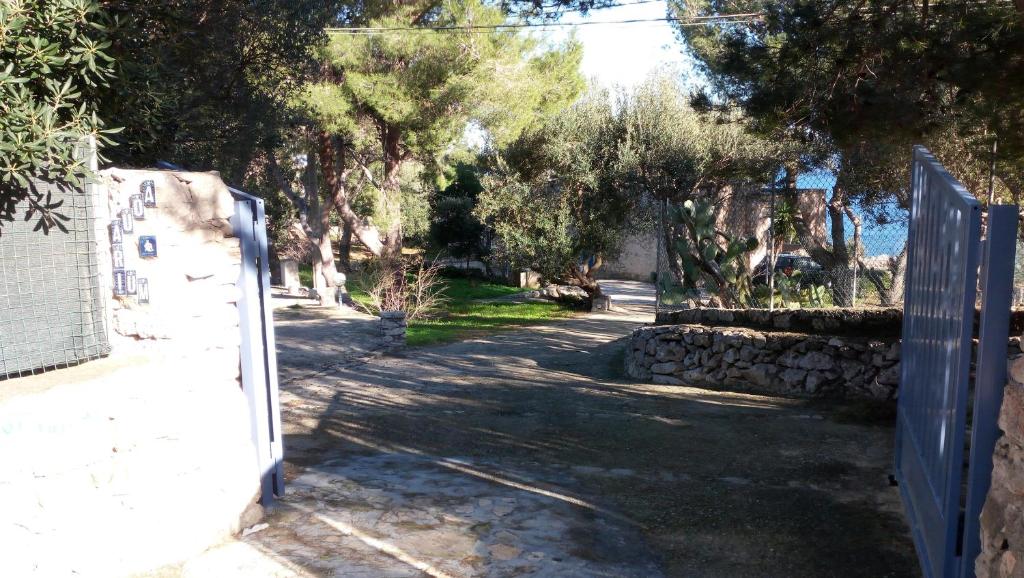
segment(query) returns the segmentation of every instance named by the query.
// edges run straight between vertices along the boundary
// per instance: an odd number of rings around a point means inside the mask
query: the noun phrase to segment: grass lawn
[[[445,343],[488,333],[540,324],[572,316],[573,311],[559,304],[551,303],[484,303],[471,301],[447,304],[445,316],[432,319],[421,319],[412,321],[409,326],[407,336],[407,343],[412,346]]]
[[[573,310],[561,304],[549,303],[485,302],[485,301],[519,293],[524,289],[483,281],[460,278],[444,278],[445,286],[444,293],[447,300],[437,317],[429,319],[418,319],[410,322],[407,335],[407,345],[415,346],[445,343],[504,330],[514,329],[571,317]],[[370,300],[358,277],[354,276],[348,280],[347,288],[352,299],[360,305],[367,306]],[[301,283],[305,286],[312,286],[312,271],[310,266],[302,265],[299,272]]]

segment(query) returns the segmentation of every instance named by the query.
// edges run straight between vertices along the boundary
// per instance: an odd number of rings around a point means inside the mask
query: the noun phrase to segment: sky
[[[690,68],[682,50],[682,43],[675,37],[673,27],[667,22],[615,24],[594,24],[571,27],[562,27],[550,34],[553,40],[566,39],[571,31],[575,31],[576,37],[584,46],[582,69],[585,77],[595,79],[601,84],[608,86],[618,85],[630,87],[642,82],[651,72],[663,66],[674,66],[685,72]],[[664,1],[646,1],[642,3],[621,5],[605,9],[593,10],[585,16],[575,13],[563,15],[561,23],[600,22],[662,18],[666,16],[666,5]],[[624,2],[638,2],[638,0],[624,0]]]

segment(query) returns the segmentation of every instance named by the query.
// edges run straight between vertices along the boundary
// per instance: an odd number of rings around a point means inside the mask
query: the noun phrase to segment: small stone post
[[[608,295],[598,295],[593,298],[591,310],[593,312],[608,311],[612,311],[611,297]]]
[[[406,333],[407,329],[406,312],[402,311],[382,311],[380,314],[380,323],[382,339],[385,346],[389,348],[396,348],[403,347],[406,343]]]
[[[280,271],[281,283],[287,290],[289,295],[297,295],[300,286],[299,269],[299,265],[297,261],[293,259],[280,259]]]

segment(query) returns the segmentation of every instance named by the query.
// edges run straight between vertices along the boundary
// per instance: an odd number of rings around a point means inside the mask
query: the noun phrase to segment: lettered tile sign
[[[126,295],[127,291],[126,284],[126,276],[124,270],[115,270],[113,276],[113,291],[115,295],[120,296]]]
[[[156,207],[156,199],[155,186],[153,180],[144,180],[140,186],[140,192],[143,198],[144,206],[147,207]]]
[[[137,299],[140,304],[149,304],[149,292],[148,279],[144,278],[137,278]]]
[[[119,242],[111,245],[112,263],[112,269],[122,269],[125,265],[125,261],[123,247]]]
[[[145,210],[142,197],[141,195],[132,195],[129,199],[129,201],[131,212],[135,220],[140,221],[145,219]]]
[[[140,257],[149,258],[157,257],[157,241],[155,236],[139,236],[138,241],[139,253]]]
[[[130,210],[121,210],[121,228],[124,234],[132,234],[134,231],[134,218]]]
[[[123,237],[122,220],[113,220],[110,225],[110,233],[111,243],[118,244],[123,241]]]

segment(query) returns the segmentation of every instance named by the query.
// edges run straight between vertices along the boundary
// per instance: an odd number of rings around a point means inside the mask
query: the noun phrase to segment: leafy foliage
[[[200,169],[217,169],[229,180],[241,183],[257,150],[276,142],[279,132],[292,121],[286,100],[314,73],[313,52],[327,41],[323,30],[338,5],[320,0],[169,0],[158,2],[130,2],[103,0],[106,10],[119,23],[111,39],[110,55],[114,58],[118,80],[101,105],[102,116],[125,126],[109,156],[117,163],[150,165],[161,159]]]
[[[624,185],[631,187],[636,194],[645,194],[660,199],[686,200],[704,189],[716,189],[728,184],[735,185],[770,182],[772,172],[777,170],[782,149],[779,143],[756,136],[749,131],[745,119],[735,114],[703,113],[693,108],[675,78],[656,74],[630,92],[621,92],[617,98],[615,123],[619,124],[618,166]]]
[[[1001,152],[997,172],[1003,187],[1019,198],[1024,152],[1024,93],[1019,79],[1024,72],[1024,15],[1019,3],[954,0],[940,3],[874,0],[852,3],[833,0],[819,2],[751,0],[669,0],[670,10],[678,18],[740,12],[764,15],[749,22],[717,26],[679,26],[679,31],[696,57],[713,93],[700,100],[708,104],[739,105],[766,134],[784,135],[820,146],[841,159],[840,174],[849,195],[869,197],[881,188],[901,189],[909,179],[906,173],[910,144],[926,144],[948,165],[952,173],[978,192],[987,170],[992,139],[997,137]],[[858,173],[854,179],[841,174],[851,169]]]
[[[694,290],[701,288],[717,294],[725,307],[753,306],[754,297],[750,271],[746,264],[748,254],[759,246],[756,238],[736,239],[715,227],[715,208],[709,200],[687,200],[679,207],[673,209],[670,214],[670,229],[675,250],[681,259],[685,288]]]
[[[624,231],[638,199],[620,185],[616,168],[619,159],[614,110],[606,93],[597,92],[545,124],[529,130],[503,150],[484,179],[484,190],[477,209],[478,217],[493,223],[505,256],[517,266],[532,267],[547,279],[566,281],[596,292],[597,286],[587,266],[580,267],[581,258],[588,263],[591,257],[612,257],[619,251]]]
[[[36,229],[63,228],[60,221],[67,219],[59,211],[60,205],[51,201],[36,186],[35,179],[68,186],[81,186],[90,173],[85,150],[90,141],[104,143],[112,131],[105,129],[98,113],[102,92],[113,76],[109,34],[113,24],[96,0],[1,0],[0,5],[0,223],[13,220],[16,205],[27,198],[29,206],[24,219],[40,218]]]
[[[430,238],[435,247],[442,249],[453,257],[460,259],[478,259],[486,257],[490,249],[490,230],[474,213],[479,197],[483,189],[474,167],[460,163],[456,168],[455,179],[445,188],[436,192],[431,199]]]
[[[379,198],[374,223],[379,241],[370,250],[398,255],[403,237],[400,179],[402,167],[413,160],[432,168],[451,145],[460,139],[470,121],[480,126],[494,143],[502,144],[514,138],[533,120],[561,109],[575,98],[583,84],[578,69],[581,56],[579,45],[572,41],[560,47],[543,47],[538,39],[510,30],[484,30],[468,27],[502,24],[507,16],[497,7],[477,0],[438,5],[430,0],[405,3],[371,2],[351,7],[338,16],[339,25],[387,28],[425,27],[421,32],[411,31],[401,34],[361,34],[336,31],[318,57],[322,64],[319,80],[304,87],[293,102],[296,107],[335,149],[322,171],[328,181],[333,173],[352,180],[364,179]],[[356,225],[356,213],[341,209],[346,221]],[[334,191],[354,185],[340,180],[330,184]],[[346,192],[337,196],[342,207],[353,197]],[[427,27],[449,27],[443,31],[431,31]]]

